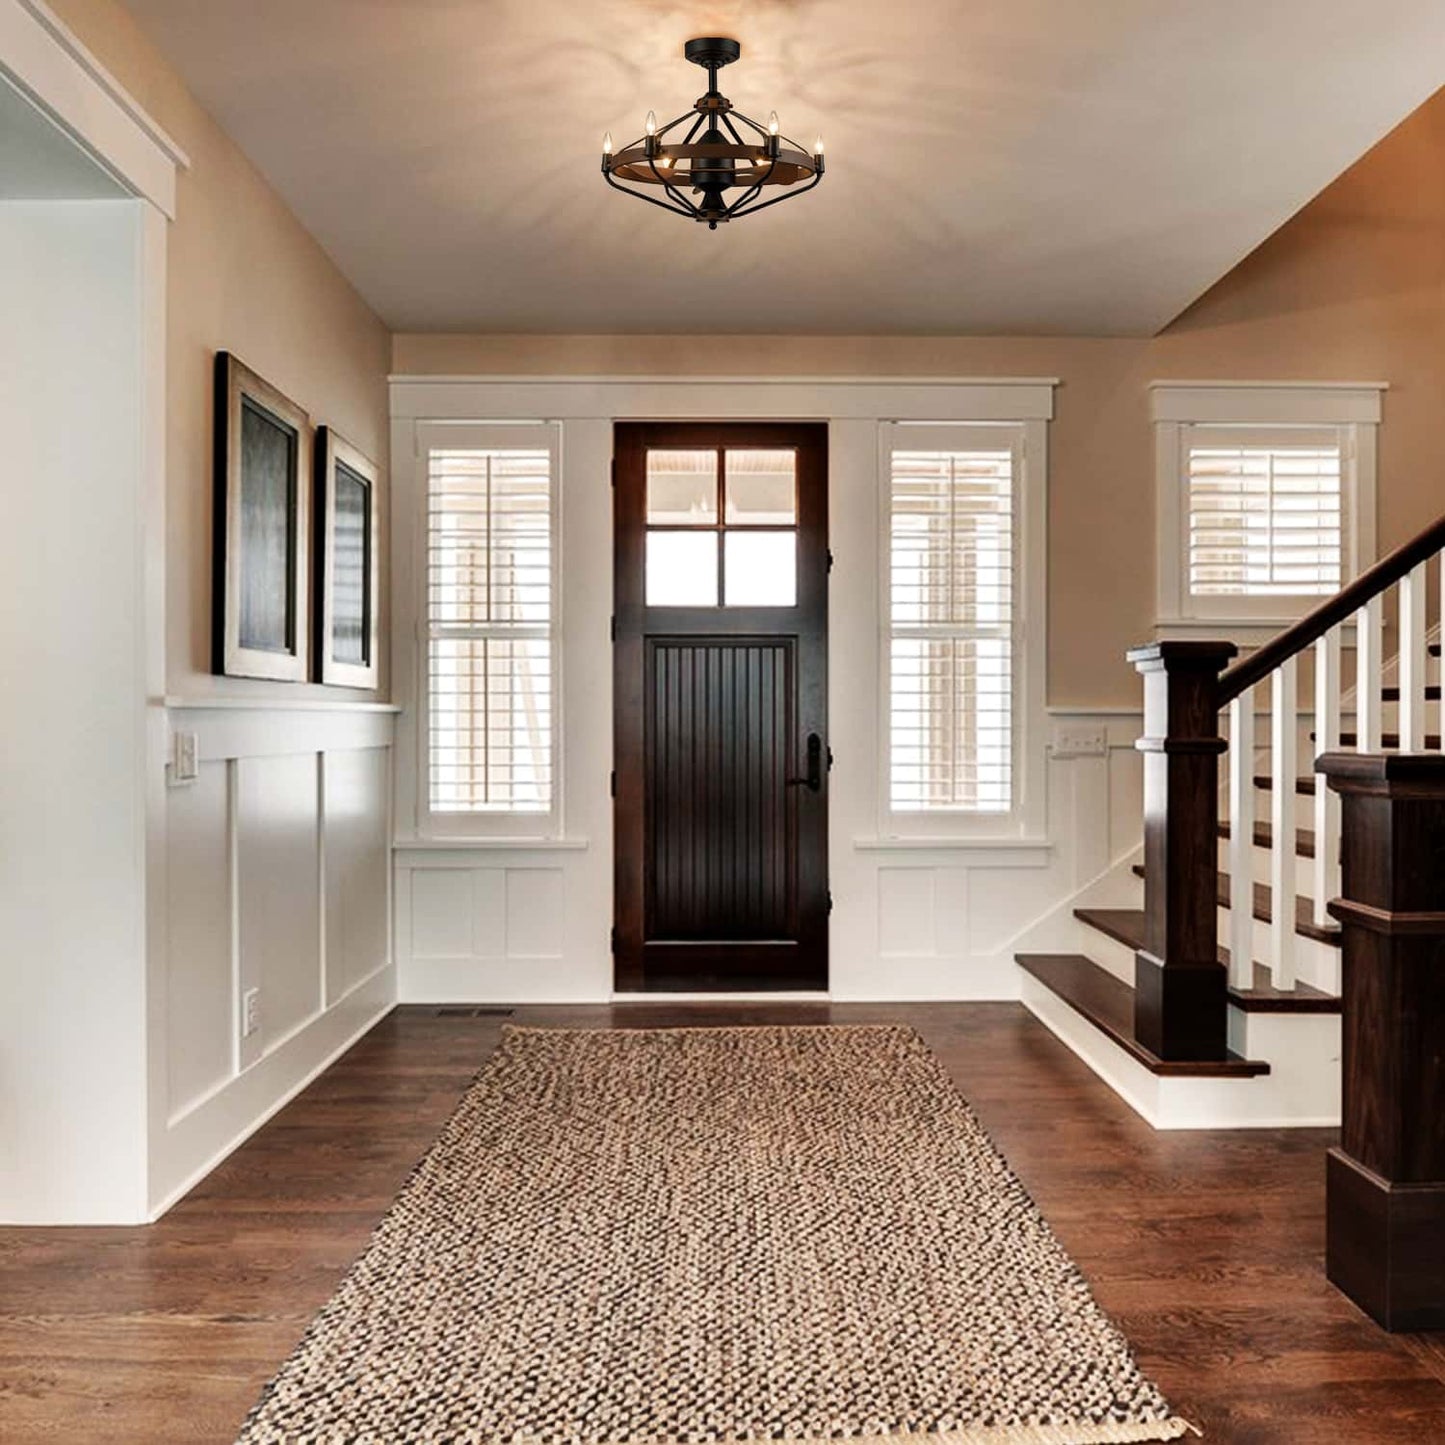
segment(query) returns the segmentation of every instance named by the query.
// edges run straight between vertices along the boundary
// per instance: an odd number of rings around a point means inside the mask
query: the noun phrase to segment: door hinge
[[[610,773],[609,787],[610,789],[610,796],[614,798],[617,796],[617,775],[615,770]]]
[[[827,552],[827,570],[829,574],[833,570],[834,562],[834,555],[830,548]]]
[[[611,459],[610,468],[610,485],[615,487],[616,483],[617,469],[617,461],[615,456]]]
[[[833,909],[833,896],[830,889],[826,895],[827,899],[827,911],[830,916]]]
[[[614,925],[610,931],[610,951],[615,954],[618,949],[618,933],[617,929]]]
[[[832,771],[834,764],[834,755],[830,745],[826,750],[826,762],[827,770]]]
[[[617,639],[617,620],[614,614],[610,619],[610,639],[614,644]]]

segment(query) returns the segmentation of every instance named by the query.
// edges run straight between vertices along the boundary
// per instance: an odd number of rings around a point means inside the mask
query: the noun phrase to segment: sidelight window
[[[908,428],[899,426],[887,451],[886,704],[888,810],[894,815],[1007,814],[1015,809],[1015,756],[1018,537],[1016,496],[1021,454],[1022,429],[1008,426],[935,429],[927,440],[950,443],[943,447],[912,442]]]
[[[426,739],[428,807],[431,815],[551,815],[555,804],[555,693],[558,633],[555,528],[555,451],[544,432],[535,446],[439,446],[429,449],[426,568]]]

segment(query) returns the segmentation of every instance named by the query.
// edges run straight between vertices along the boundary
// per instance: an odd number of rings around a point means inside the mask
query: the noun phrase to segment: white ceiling
[[[1438,0],[773,0],[126,0],[156,41],[385,320],[397,330],[588,332],[1021,333],[1139,334],[1157,331],[1445,81],[1445,6]],[[817,192],[715,232],[608,191],[598,170],[602,132],[632,140],[649,106],[668,119],[701,94],[703,74],[680,58],[686,37],[717,32],[741,39],[743,60],[723,73],[723,90],[754,116],[778,109],[785,131],[804,143],[823,132],[830,170]]]

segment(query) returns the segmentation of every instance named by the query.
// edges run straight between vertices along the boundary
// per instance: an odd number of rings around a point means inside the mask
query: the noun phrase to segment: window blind
[[[1342,455],[1338,437],[1330,434],[1287,442],[1253,439],[1243,427],[1231,435],[1223,429],[1194,429],[1187,452],[1189,586],[1192,594],[1220,596],[1294,596],[1334,594],[1342,586]]]
[[[1003,814],[1012,808],[1015,529],[1014,524],[1015,450],[1002,447],[953,451],[892,450],[889,487],[888,648],[889,804],[894,813],[915,813],[940,810]]]
[[[552,456],[540,449],[442,449],[429,452],[427,577],[429,800],[433,813],[549,813],[553,805],[553,690],[556,617],[552,535]]]

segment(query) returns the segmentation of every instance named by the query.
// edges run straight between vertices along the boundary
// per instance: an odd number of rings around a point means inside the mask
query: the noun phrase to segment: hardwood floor
[[[1238,1445],[1445,1441],[1445,1336],[1389,1337],[1327,1284],[1322,1271],[1325,1131],[1155,1134],[1018,1005],[786,1006],[653,1004],[608,1008],[519,1008],[515,1021],[563,1025],[900,1020],[918,1026],[971,1101],[1152,1376],[1209,1440]],[[495,1041],[504,1020],[406,1008],[393,1013],[158,1224],[144,1229],[0,1230],[0,1440],[24,1442],[229,1442],[260,1389],[340,1278]]]

